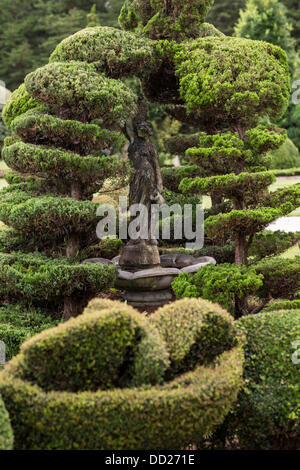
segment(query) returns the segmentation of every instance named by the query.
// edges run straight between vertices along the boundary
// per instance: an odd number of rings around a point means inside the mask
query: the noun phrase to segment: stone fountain
[[[215,259],[210,257],[195,258],[191,255],[181,254],[168,254],[160,256],[157,245],[157,241],[153,239],[149,229],[148,238],[144,239],[130,240],[123,249],[121,255],[111,260],[100,258],[89,259],[84,261],[102,264],[112,264],[118,267],[119,273],[116,287],[125,291],[124,298],[129,304],[137,307],[160,306],[172,300],[171,282],[182,272],[194,273],[207,264],[216,264]],[[128,150],[128,156],[134,169],[134,174],[130,184],[129,202],[131,207],[134,204],[141,204],[146,207],[148,216],[147,227],[151,227],[151,208],[152,204],[161,205],[166,204],[162,195],[163,187],[162,178],[157,149],[150,139],[152,132],[152,126],[146,121],[147,107],[140,98],[137,112],[133,119],[128,123],[124,131],[130,143]]]

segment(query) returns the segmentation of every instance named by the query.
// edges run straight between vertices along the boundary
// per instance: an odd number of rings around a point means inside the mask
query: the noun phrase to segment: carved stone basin
[[[114,258],[110,261],[103,258],[94,258],[86,260],[83,263],[89,262],[104,265],[114,265],[119,268],[119,273],[116,287],[125,291],[124,298],[129,304],[138,307],[163,305],[172,299],[171,285],[174,279],[181,273],[195,273],[201,268],[208,264],[217,264],[214,258],[205,256],[196,258],[190,255],[180,254],[160,255],[160,267],[138,270],[134,272],[125,270],[119,265],[120,256]]]

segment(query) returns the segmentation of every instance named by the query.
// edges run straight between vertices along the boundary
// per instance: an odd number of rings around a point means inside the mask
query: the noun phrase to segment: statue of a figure
[[[157,247],[157,241],[151,237],[151,205],[155,204],[158,205],[164,204],[164,199],[162,195],[163,186],[162,177],[157,149],[150,139],[153,132],[152,125],[146,120],[147,116],[147,108],[145,103],[139,98],[137,114],[133,118],[126,126],[125,133],[130,142],[128,149],[128,156],[132,164],[134,171],[130,184],[129,202],[130,206],[134,204],[142,204],[146,207],[148,215],[148,240],[130,240],[124,249],[121,257],[120,264],[124,266],[138,266],[142,267],[155,266],[159,265],[159,255]]]

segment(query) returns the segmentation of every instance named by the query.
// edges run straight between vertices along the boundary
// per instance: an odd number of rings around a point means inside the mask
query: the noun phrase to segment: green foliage
[[[88,315],[84,315],[77,320],[71,320],[55,329],[49,330],[29,341],[22,348],[22,378],[35,383],[45,390],[51,391],[55,390],[75,392],[88,390],[92,391],[112,389],[117,387],[140,386],[144,384],[156,384],[161,382],[165,371],[168,365],[168,355],[164,344],[157,333],[146,320],[130,307],[119,305],[109,310],[103,310],[99,316],[97,305],[93,314],[90,310]]]
[[[286,125],[289,138],[293,141],[296,146],[300,149],[300,131],[299,127],[300,113],[300,106],[299,104],[297,105],[293,105],[291,111],[290,115],[290,119],[288,123]]]
[[[6,360],[9,361],[13,357],[17,355],[20,349],[20,345],[28,338],[30,337],[30,331],[28,328],[20,327],[16,327],[9,324],[5,324],[0,323],[0,341],[4,342],[6,349]]]
[[[298,300],[289,300],[291,301],[286,300],[282,300],[272,301],[264,308],[264,312],[284,311],[285,310],[300,310],[300,299]]]
[[[300,310],[283,310],[277,312],[263,313],[248,316],[238,321],[236,326],[246,337],[246,342],[244,347],[245,357],[245,367],[244,371],[245,385],[239,396],[239,402],[237,406],[229,417],[227,432],[230,437],[234,435],[238,437],[240,445],[261,450],[280,449],[299,449],[299,429],[300,411],[299,404],[300,366],[292,362],[292,355],[297,347],[293,348],[293,344],[300,340]]]
[[[284,142],[286,138],[286,132],[274,126],[269,126],[259,125],[257,127],[247,130],[243,139],[239,136],[237,132],[230,132],[219,134],[200,136],[198,146],[187,149],[186,154],[190,160],[200,167],[198,171],[202,171],[204,174],[199,176],[211,175],[229,173],[239,173],[247,170],[251,171],[252,167],[262,167],[268,164],[269,159],[266,156],[267,152],[279,148]],[[253,171],[262,171],[260,169]]]
[[[267,227],[272,222],[284,214],[281,208],[277,209],[270,207],[265,207],[257,209],[233,210],[231,212],[208,217],[205,221],[205,231],[207,236],[213,240],[218,239],[226,239],[230,236],[234,237],[242,234],[253,235]],[[290,213],[293,209],[293,207],[288,206]]]
[[[56,326],[58,320],[53,320],[53,319],[48,313],[48,312],[42,309],[33,308],[29,308],[25,305],[19,304],[15,305],[9,304],[3,304],[0,308],[0,323],[9,325],[20,328],[20,327],[30,329],[33,335],[43,329],[51,327]]]
[[[188,4],[184,4],[181,0],[172,0],[170,3],[163,0],[126,0],[121,10],[119,21],[123,29],[132,30],[138,29],[151,38],[156,39],[167,39],[181,41],[189,37],[197,37],[201,26],[207,14],[209,8],[213,0],[191,0]]]
[[[4,122],[9,129],[13,120],[25,113],[29,110],[38,107],[39,103],[29,95],[28,91],[27,93],[24,83],[20,87],[13,92],[10,98],[5,105],[3,110],[2,117]]]
[[[1,152],[4,141],[5,138],[9,135],[9,131],[8,130],[4,124],[2,119],[0,115],[0,158],[1,156]]]
[[[194,194],[189,195],[185,195],[165,189],[163,192],[163,196],[168,206],[172,206],[174,204],[179,204],[183,209],[185,204],[191,204],[194,206],[201,203],[201,200],[198,195]]]
[[[270,167],[272,169],[284,169],[295,168],[300,166],[300,154],[298,149],[295,145],[292,140],[288,138],[284,144],[277,150],[273,151],[270,156],[271,156]]]
[[[188,114],[193,113],[193,118],[205,123],[223,128],[239,123],[247,128],[257,124],[259,118],[267,114],[272,118],[279,118],[287,108],[290,90],[289,74],[286,54],[279,47],[258,41],[252,41],[245,39],[223,37],[225,38],[205,38],[187,42],[174,46],[175,56],[176,73],[180,82],[180,94],[186,105]]]
[[[93,4],[92,9],[91,7],[90,13],[87,14],[87,20],[88,22],[87,27],[92,27],[99,26],[100,24],[99,15],[98,17],[97,10],[97,5],[95,4]]]
[[[229,174],[204,178],[197,177],[192,179],[188,178],[183,178],[178,189],[184,193],[195,193],[212,195],[212,194],[227,198],[239,200],[246,193],[253,193],[257,198],[262,193],[263,193],[268,186],[276,181],[275,176],[270,172],[261,172],[257,173],[240,173],[237,175],[233,174]]]
[[[0,395],[0,450],[11,450],[13,446],[13,433],[10,422],[9,416],[5,407],[2,399]]]
[[[300,241],[300,233],[287,232],[277,231],[273,232],[273,231],[266,230],[256,234],[253,240],[248,253],[250,257],[256,261],[262,260],[263,258],[281,254],[282,253]]]
[[[104,126],[115,126],[117,123],[124,124],[127,118],[133,114],[135,109],[135,95],[126,85],[119,81],[107,78],[103,75],[97,74],[95,65],[82,62],[71,61],[66,63],[53,62],[29,74],[25,79],[25,85],[28,92],[36,99],[40,102],[52,106],[63,118],[77,119],[86,122],[96,119],[100,117]]]
[[[214,2],[208,15],[207,20],[214,24],[216,27],[228,36],[232,36],[234,32],[234,26],[238,20],[239,16],[240,9],[244,7],[246,0],[219,0]]]
[[[119,176],[123,175],[125,177],[129,172],[129,164],[125,159],[118,157],[94,156],[90,155],[83,158],[78,154],[59,149],[18,142],[4,147],[2,154],[4,160],[8,166],[18,172],[33,174],[51,179],[56,179],[56,183],[62,180],[70,184],[73,180],[77,180],[82,184],[87,185],[96,181],[99,191],[105,179],[112,175]]]
[[[65,296],[69,297],[73,294],[81,295],[82,297],[88,293],[92,296],[103,292],[114,284],[117,275],[116,268],[112,266],[102,266],[94,264],[77,264],[64,258],[53,260],[37,254],[25,254],[13,253],[11,254],[0,254],[0,264],[1,268],[0,281],[0,296],[3,297],[21,300],[26,299],[41,304],[51,301],[55,302]]]
[[[110,26],[117,26],[117,19],[123,0],[110,0],[109,4],[104,0],[62,0],[58,1],[50,0],[39,1],[31,0],[24,1],[16,0],[13,3],[9,0],[0,0],[1,13],[1,23],[0,75],[6,82],[8,87],[13,90],[22,83],[25,75],[35,69],[47,63],[49,55],[60,41],[86,26],[87,22],[87,15],[95,3],[102,24]]]
[[[217,266],[209,265],[203,267],[195,274],[182,273],[172,282],[172,288],[178,298],[193,297],[201,297],[219,303],[225,308],[234,314],[235,308],[235,303],[237,299],[242,299],[246,296],[255,294],[258,289],[263,284],[262,280],[263,276],[256,273],[255,269],[244,266],[238,266],[234,264],[229,264],[225,263]]]
[[[59,44],[50,57],[50,62],[61,62],[74,60],[94,64],[96,70],[114,78],[130,76],[143,76],[148,73],[158,65],[160,60],[155,51],[155,43],[149,39],[139,37],[129,32],[121,31],[113,28],[101,27],[95,27],[82,30],[67,38]]]
[[[282,212],[283,214],[287,214],[295,209],[300,206],[300,183],[298,183],[293,185],[279,189],[266,195],[264,201],[264,205],[266,206],[275,208],[281,206]]]
[[[140,449],[179,449],[205,435],[222,422],[236,398],[241,382],[243,356],[233,324],[228,314],[212,304],[190,301],[198,304],[198,314],[194,322],[186,307],[186,315],[193,326],[193,334],[184,339],[180,333],[180,329],[174,323],[169,347],[164,341],[157,329],[172,320],[169,310],[161,309],[157,318],[152,323],[132,308],[119,302],[97,299],[90,304],[84,315],[38,335],[25,343],[19,356],[11,361],[0,375],[0,389],[11,416],[15,434],[15,449],[100,449],[105,450]],[[199,354],[201,347],[197,332],[205,337],[205,331],[211,354],[208,367],[195,362],[193,370],[185,371],[173,380],[157,383],[168,366],[168,350],[173,348],[175,335],[184,345],[185,353],[197,341]],[[77,393],[61,393],[67,389],[76,389]],[[139,432],[146,424],[148,432],[144,433]],[[185,325],[178,312],[178,320]],[[225,333],[221,325],[225,325]]]
[[[229,263],[234,263],[235,255],[235,248],[233,243],[232,243],[221,246],[215,245],[210,245],[206,244],[201,250],[197,251],[194,255],[198,257],[203,256],[209,256],[215,258],[218,264]]]
[[[181,181],[184,177],[188,177],[193,178],[193,177],[201,175],[201,170],[195,165],[185,166],[165,168],[162,168],[163,186],[168,190],[174,192],[178,192],[178,188]]]
[[[79,121],[62,119],[44,113],[38,110],[30,110],[14,120],[11,125],[11,128],[23,141],[34,144],[42,144],[46,142],[50,145],[62,148],[67,146],[70,150],[83,155],[87,155],[115,145],[119,142],[121,137],[119,133],[100,128],[95,124],[85,124]]]
[[[235,34],[237,37],[241,37],[249,39],[265,41],[280,47],[286,52],[289,58],[291,68],[293,69],[296,54],[294,41],[291,37],[291,32],[292,28],[287,17],[287,11],[285,5],[278,0],[247,0],[245,10],[241,12],[239,20],[236,25],[235,30]]]
[[[185,371],[194,369],[197,364],[209,365],[223,350],[230,350],[236,343],[236,333],[233,325],[233,321],[229,314],[216,305],[201,299],[184,299],[160,308],[150,318],[152,324],[156,327],[167,344],[170,360],[170,364],[166,374],[167,379],[173,378]]]
[[[300,260],[298,256],[294,259],[290,260],[291,259],[274,258],[263,260],[255,265],[256,272],[263,275],[263,284],[259,291],[259,295],[266,298],[271,295],[274,298],[281,298],[293,300],[295,296],[299,295],[300,291]]]

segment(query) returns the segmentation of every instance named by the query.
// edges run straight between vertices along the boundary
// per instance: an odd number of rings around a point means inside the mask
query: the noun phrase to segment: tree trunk
[[[247,266],[247,243],[246,238],[244,235],[240,235],[235,238],[235,263],[239,265],[243,264]]]
[[[237,319],[249,314],[249,307],[247,299],[247,297],[245,296],[241,298],[235,297],[235,318]]]
[[[78,234],[74,233],[70,235],[67,245],[66,250],[66,257],[68,258],[75,257],[77,254],[79,250],[80,246],[80,238]]]
[[[87,296],[86,294],[82,294],[79,296],[80,295],[65,296],[64,299],[64,321],[66,321],[73,317],[76,317],[82,313],[84,309],[87,305],[91,297],[92,296]]]
[[[71,188],[71,197],[77,200],[81,200],[81,186],[79,182],[73,182]]]

